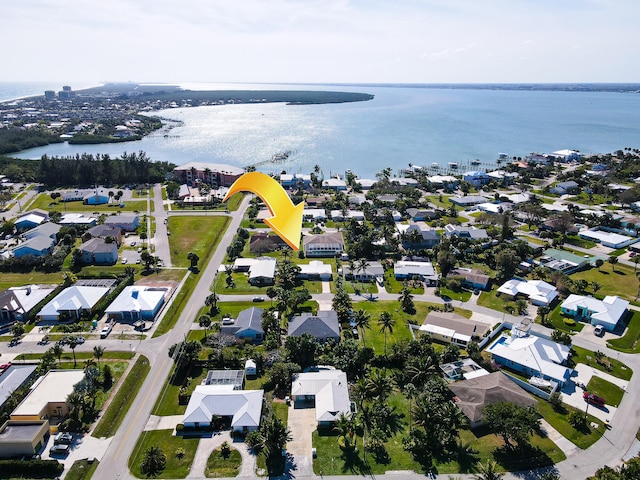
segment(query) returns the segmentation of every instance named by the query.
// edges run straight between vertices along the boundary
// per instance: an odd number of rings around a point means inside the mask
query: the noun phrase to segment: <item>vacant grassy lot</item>
[[[190,262],[187,258],[187,253],[192,252],[198,255],[200,259],[199,266],[205,265],[218,244],[228,225],[229,221],[229,217],[211,216],[171,216],[168,220],[168,228],[171,232],[169,239],[172,265],[176,267],[190,267]]]
[[[199,278],[195,274],[187,273],[188,276],[179,292],[175,293],[173,301],[167,310],[158,326],[154,332],[153,336],[154,338],[167,332],[174,326],[187,303]]]
[[[164,452],[167,461],[165,470],[159,474],[157,478],[167,478],[174,479],[185,478],[189,472],[199,440],[198,438],[185,438],[178,436],[172,436],[172,430],[155,430],[142,432],[139,438],[133,453],[129,460],[129,467],[132,474],[139,478],[146,478],[140,471],[140,466],[144,456],[144,452],[148,450],[150,446],[159,447]],[[184,449],[185,453],[182,458],[178,458],[175,453],[178,448]]]
[[[146,377],[150,369],[149,361],[146,357],[140,356],[137,360],[110,403],[91,435],[97,438],[113,436],[124,419],[133,400],[136,396]]]
[[[0,276],[0,290],[4,290],[10,287],[37,284],[62,284],[63,279],[62,276],[62,272],[46,273],[33,271],[28,273],[21,273],[3,272]]]
[[[620,264],[613,266],[609,263],[605,262],[601,269],[593,268],[575,273],[571,275],[573,281],[582,279],[591,282],[598,282],[601,286],[597,293],[600,295],[617,295],[630,301],[634,301],[638,291],[639,283],[635,275],[633,267]]]

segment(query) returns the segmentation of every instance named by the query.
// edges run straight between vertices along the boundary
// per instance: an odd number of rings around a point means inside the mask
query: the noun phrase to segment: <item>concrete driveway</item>
[[[292,439],[287,445],[287,452],[294,457],[294,461],[296,466],[296,476],[313,476],[312,451],[312,433],[317,429],[316,412],[315,408],[304,404],[299,404],[298,407],[308,407],[306,408],[297,408],[294,401],[289,408],[288,419],[288,426],[290,430]]]

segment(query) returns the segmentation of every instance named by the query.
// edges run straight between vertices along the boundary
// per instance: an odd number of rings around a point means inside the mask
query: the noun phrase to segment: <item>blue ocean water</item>
[[[242,166],[270,159],[273,154],[289,150],[295,152],[285,164],[264,166],[262,171],[310,172],[317,163],[325,175],[343,173],[348,167],[362,177],[372,177],[386,166],[398,170],[409,165],[430,165],[437,162],[444,170],[450,161],[459,163],[461,169],[467,168],[471,160],[480,159],[482,169],[492,167],[500,151],[513,156],[524,156],[532,152],[548,152],[568,148],[587,153],[604,153],[627,147],[640,147],[640,95],[634,93],[427,88],[408,86],[390,86],[250,85],[255,89],[316,89],[366,92],[376,96],[373,100],[365,102],[319,105],[251,104],[174,109],[157,112],[160,116],[181,121],[180,125],[169,131],[159,132],[140,141],[123,144],[72,146],[64,143],[24,151],[15,156],[36,159],[43,155],[72,155],[85,152],[118,155],[125,151],[144,150],[154,160],[183,164],[192,161],[232,164]],[[210,85],[199,85],[203,89],[250,88],[244,85]]]

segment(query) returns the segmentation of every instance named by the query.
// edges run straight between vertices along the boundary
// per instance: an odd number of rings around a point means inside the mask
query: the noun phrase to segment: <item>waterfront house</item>
[[[572,294],[561,304],[561,310],[563,314],[570,316],[579,321],[584,320],[595,326],[600,325],[608,332],[614,331],[624,317],[628,310],[629,302],[617,296],[606,296],[602,301],[591,296],[587,296]]]
[[[245,173],[243,168],[225,164],[218,164],[203,162],[190,162],[174,168],[173,172],[174,178],[178,179],[179,181],[193,185],[200,181],[208,184],[215,188],[222,186],[231,186],[239,177]]]
[[[464,173],[463,174],[463,181],[467,182],[471,184],[475,187],[479,187],[488,183],[489,183],[490,179],[489,175],[487,173],[479,171],[469,171]]]

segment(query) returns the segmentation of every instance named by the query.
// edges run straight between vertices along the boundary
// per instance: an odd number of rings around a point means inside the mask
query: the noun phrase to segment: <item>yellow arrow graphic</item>
[[[295,251],[299,250],[304,205],[301,203],[295,206],[281,185],[273,178],[265,174],[257,172],[249,172],[244,174],[234,182],[223,200],[223,202],[239,191],[249,191],[259,196],[266,205],[273,216],[264,222]]]

